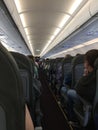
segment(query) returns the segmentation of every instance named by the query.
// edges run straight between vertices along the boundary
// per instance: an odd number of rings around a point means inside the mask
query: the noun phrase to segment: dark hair
[[[91,49],[93,50],[89,50],[88,53],[87,51],[84,57],[84,61],[88,61],[89,65],[94,68],[94,63],[95,61],[98,57],[98,50],[96,49]]]
[[[34,63],[35,59],[33,55],[32,55],[28,55],[28,59],[29,57]]]

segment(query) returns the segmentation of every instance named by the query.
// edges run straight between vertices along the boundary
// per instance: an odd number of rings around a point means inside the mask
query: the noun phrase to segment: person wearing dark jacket
[[[94,70],[91,72],[86,76],[84,76],[81,78],[76,86],[76,89],[75,89],[78,95],[79,95],[87,101],[91,103],[92,103],[94,98],[96,87],[96,73]]]
[[[91,103],[93,103],[95,93],[96,89],[96,75],[94,67],[94,64],[96,60],[98,57],[98,50],[96,49],[91,49],[93,50],[89,50],[85,55],[84,60],[84,73],[82,77],[75,86],[75,89],[69,89],[67,93],[68,99],[68,110],[69,116],[71,116],[73,118],[72,116],[74,115],[73,112],[74,114],[73,109],[73,104],[78,101],[79,101],[79,96],[81,96],[85,100]]]
[[[94,64],[96,60],[98,57],[98,50],[94,49],[93,49],[89,51],[85,54],[84,63],[85,70],[84,75],[79,81],[76,86],[76,91],[78,94],[79,95],[83,98],[90,102],[91,104],[93,101],[96,89],[96,72],[94,68]]]

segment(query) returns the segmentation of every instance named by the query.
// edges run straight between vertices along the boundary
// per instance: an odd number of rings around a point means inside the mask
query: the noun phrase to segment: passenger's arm
[[[25,120],[26,124],[26,130],[34,130],[34,126],[32,120],[28,109],[26,105],[26,116]]]

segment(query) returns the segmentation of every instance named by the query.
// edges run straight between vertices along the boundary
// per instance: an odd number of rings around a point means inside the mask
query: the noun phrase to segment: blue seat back
[[[72,62],[72,87],[76,86],[75,85],[83,75],[84,71],[84,55],[78,55],[77,57],[76,55]]]

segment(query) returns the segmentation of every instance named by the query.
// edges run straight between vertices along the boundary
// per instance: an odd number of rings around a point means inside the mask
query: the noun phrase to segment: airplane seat
[[[78,54],[80,55],[75,56],[72,61],[72,87],[73,89],[75,85],[83,75],[84,71],[84,55],[82,54]]]
[[[23,87],[24,90],[25,100],[28,106],[29,107],[30,107],[30,103],[32,96],[32,86],[31,88],[32,84],[32,75],[31,70],[32,72],[32,66],[29,60],[27,59],[29,58],[27,58],[23,55],[16,52],[11,52],[12,56],[14,57],[17,64],[19,68],[22,79],[23,83],[22,81],[24,88]],[[34,104],[33,105],[34,107]]]
[[[72,64],[71,64],[73,57],[68,57],[67,58],[65,57],[64,61],[62,66],[62,71],[63,73],[62,73],[62,86],[60,91],[61,100],[63,104],[66,104],[66,100],[67,100],[66,90],[70,88],[71,83],[70,83],[70,85],[66,84],[66,81],[65,81],[67,77],[68,76],[68,80],[70,80],[68,75],[71,74]],[[71,82],[71,81],[68,81],[68,82]],[[71,77],[70,78],[71,78]]]
[[[80,102],[74,105],[74,111],[76,115],[79,120],[81,126],[84,127],[88,127],[88,125],[92,122],[90,121],[94,120],[93,118],[95,118],[95,124],[97,125],[97,130],[98,128],[98,124],[96,123],[96,119],[98,119],[98,83],[96,85],[96,92],[94,98],[94,100],[92,104],[85,99],[80,96],[79,95]],[[95,62],[95,67],[94,68],[96,72],[96,76],[97,78],[98,72],[98,58]],[[98,82],[98,79],[96,78],[97,80],[96,81]],[[93,117],[92,116],[93,114]]]
[[[78,94],[79,98],[79,102],[74,104],[74,111],[79,122],[82,127],[87,127],[88,124],[91,118],[92,112],[92,104],[84,99],[80,96]]]
[[[51,77],[51,68],[52,60],[49,60],[47,73],[47,80],[49,84],[50,87]]]
[[[22,85],[21,78],[18,67],[15,61],[11,55],[0,43],[0,130],[25,130],[25,102],[24,98],[23,89]]]
[[[49,71],[50,69],[50,65],[49,61],[50,63],[49,59],[47,62],[46,73],[46,78],[49,83]]]
[[[54,62],[55,59],[54,59],[50,61],[50,65],[49,76],[49,86],[52,87],[53,85],[53,72],[54,74],[53,70]]]
[[[88,121],[89,110],[91,107],[89,103],[85,101],[82,97],[79,96],[80,101],[77,105],[77,103],[74,104],[74,111],[76,115],[76,116],[78,119],[81,125],[82,126],[86,126],[86,125]],[[75,89],[75,86],[79,80],[83,75],[84,71],[84,64],[83,66],[84,62],[84,55],[78,54],[80,55],[76,55],[73,60],[72,63],[72,88]],[[85,108],[85,113],[84,111]]]
[[[41,126],[41,120],[43,115],[41,111],[40,104],[40,97],[42,93],[43,90],[42,87],[40,80],[39,81],[38,69],[35,63],[33,63],[35,62],[30,59],[31,62],[33,67],[34,73],[32,80],[34,89],[35,97],[36,97],[35,102],[35,115],[36,121],[35,122],[36,126]],[[36,71],[36,69],[37,69],[37,70]]]
[[[31,116],[35,126],[39,125],[38,124],[36,119],[38,118],[36,117],[41,115],[40,112],[38,114],[38,108],[39,110],[41,109],[37,107],[39,106],[35,104],[38,104],[38,96],[40,99],[39,95],[40,97],[40,91],[38,87],[39,84],[36,85],[37,82],[36,81],[33,77],[34,73],[33,75],[33,69],[32,64],[30,59],[22,54],[17,53],[15,52],[11,52],[12,55],[15,59],[17,64],[18,64],[20,71],[21,76],[22,78],[24,90],[25,98],[25,100],[28,106]]]
[[[62,84],[61,86],[62,82],[62,68],[63,62],[63,58],[62,58],[58,59],[58,60],[56,68],[56,79],[55,83],[56,93],[57,97],[60,96],[60,91]]]
[[[46,74],[46,78],[49,85],[50,87],[51,85],[51,81],[52,71],[52,67],[51,69],[52,65],[52,61],[53,60],[49,59],[48,64],[48,68]]]
[[[51,73],[51,88],[55,94],[56,92],[55,86],[56,80],[56,71],[57,59],[54,59],[53,65],[52,68],[53,66]]]

